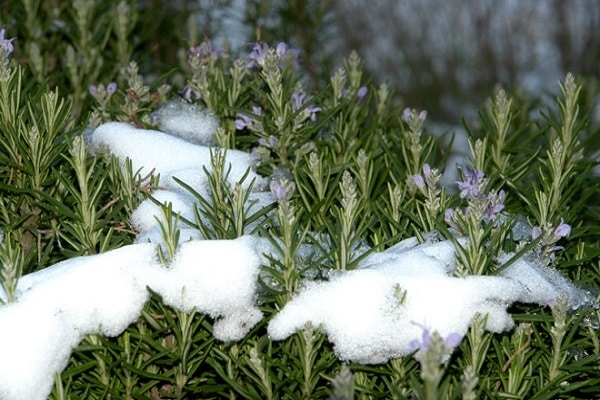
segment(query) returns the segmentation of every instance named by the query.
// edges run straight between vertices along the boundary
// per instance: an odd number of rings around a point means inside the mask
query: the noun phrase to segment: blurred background
[[[315,85],[323,83],[331,69],[341,64],[350,51],[355,50],[365,61],[365,68],[375,83],[387,82],[407,105],[427,109],[437,120],[455,123],[462,117],[476,118],[476,107],[492,94],[495,85],[536,97],[558,93],[558,81],[569,71],[589,81],[588,85],[596,86],[600,76],[600,0],[546,0],[532,1],[510,0],[324,0],[230,0],[226,1],[201,1],[197,21],[198,33],[218,40],[229,39],[233,48],[248,49],[248,43],[260,38],[270,42],[285,41],[300,49],[307,69]]]
[[[569,71],[585,79],[590,93],[595,93],[600,74],[600,1],[596,0],[373,0],[120,0],[91,1],[87,0],[0,0],[0,22],[7,30],[7,37],[17,37],[14,43],[18,60],[29,64],[38,80],[49,79],[51,85],[68,86],[77,82],[62,82],[68,44],[88,41],[98,48],[97,54],[74,45],[75,54],[84,60],[91,57],[97,58],[87,75],[80,78],[84,81],[110,81],[123,66],[126,56],[119,60],[103,59],[104,49],[114,47],[115,37],[94,36],[94,29],[104,24],[128,24],[125,30],[130,47],[118,50],[137,62],[148,77],[158,77],[176,67],[185,65],[187,48],[208,38],[218,47],[228,49],[236,56],[250,52],[251,44],[260,39],[274,45],[281,40],[299,49],[304,66],[314,88],[322,87],[336,68],[353,49],[363,58],[371,82],[387,82],[404,105],[428,110],[431,117],[441,122],[459,123],[461,116],[468,120],[476,117],[476,108],[493,93],[494,85],[501,84],[508,90],[538,97],[558,93],[558,83]],[[73,10],[89,10],[91,24],[89,38],[83,37],[87,28],[72,25]]]

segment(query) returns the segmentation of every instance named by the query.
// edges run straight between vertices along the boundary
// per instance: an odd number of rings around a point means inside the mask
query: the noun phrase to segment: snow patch
[[[88,334],[115,336],[121,333],[140,316],[144,304],[149,298],[148,287],[162,297],[165,304],[184,312],[199,311],[217,319],[214,325],[214,336],[223,341],[240,340],[262,319],[262,313],[254,304],[261,256],[254,250],[253,238],[244,237],[230,241],[195,241],[182,244],[176,259],[167,267],[160,265],[156,257],[156,245],[147,243],[130,245],[101,254],[70,259],[43,270],[23,277],[18,284],[19,298],[17,302],[0,307],[0,345],[0,399],[44,399],[50,393],[55,372],[60,372],[66,366],[72,350]]]
[[[153,171],[167,174],[172,177],[177,175],[177,171],[184,170],[196,170],[199,177],[205,175],[203,170],[212,171],[210,162],[212,148],[193,144],[182,139],[157,130],[138,129],[126,123],[118,122],[109,122],[98,127],[91,135],[91,141],[92,151],[101,151],[105,149],[123,161],[128,157],[132,162],[134,172],[140,169],[143,176]],[[227,150],[225,156],[225,169],[231,168],[228,177],[228,182],[232,185],[240,181],[250,168],[249,176],[244,181],[247,187],[252,179],[261,181],[260,177],[251,170],[252,161],[249,154],[238,150]],[[171,185],[179,185],[169,179],[161,176],[160,184]]]
[[[469,276],[461,279],[450,275],[454,268],[454,245],[449,241],[417,245],[416,238],[410,238],[381,253],[376,253],[366,258],[359,269],[334,274],[328,282],[304,282],[303,287],[281,311],[268,323],[268,333],[273,340],[283,340],[310,323],[314,326],[321,326],[333,344],[336,354],[340,359],[365,364],[383,363],[393,358],[409,354],[413,351],[412,343],[421,337],[423,327],[431,331],[437,331],[443,337],[454,335],[464,336],[476,314],[488,315],[486,330],[500,332],[513,328],[514,322],[506,310],[513,302],[530,302],[543,304],[563,293],[570,298],[582,298],[586,295],[565,279],[557,276],[549,270],[542,270],[525,261],[511,265],[499,276]],[[541,279],[543,284],[534,284]]]
[[[168,133],[194,144],[205,145],[209,145],[213,144],[213,136],[219,125],[217,118],[213,113],[194,104],[190,104],[182,99],[175,99],[163,105],[159,109],[152,113],[152,117],[158,124],[161,131]]]

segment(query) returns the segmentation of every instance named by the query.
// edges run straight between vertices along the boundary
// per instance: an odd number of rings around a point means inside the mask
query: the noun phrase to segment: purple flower
[[[238,131],[239,130],[243,130],[243,129],[251,126],[255,121],[254,119],[243,114],[238,114],[238,118],[235,121],[235,125]]]
[[[178,93],[187,101],[190,102],[188,101],[196,100],[201,98],[201,96],[200,92],[194,89],[188,84],[182,89],[182,91]]]
[[[7,39],[5,37],[5,29],[3,28],[1,29],[0,30],[0,48],[4,49],[4,56],[7,57],[13,52],[14,48],[12,42],[15,38]]]
[[[252,110],[254,114],[258,116],[262,116],[262,108],[259,106],[252,106]]]
[[[288,47],[286,43],[282,42],[279,42],[276,48],[276,54],[281,58],[285,55],[288,49]]]
[[[249,128],[258,123],[254,117],[239,113],[237,116],[238,117],[235,121],[235,125],[238,130],[241,130],[245,128]],[[252,106],[252,112],[254,116],[262,116],[262,111],[261,107],[257,106]]]
[[[109,95],[111,95],[115,93],[117,89],[117,84],[114,82],[110,82],[107,86],[106,90]]]
[[[553,235],[557,238],[562,238],[566,237],[570,234],[571,228],[571,226],[565,223],[563,219],[561,217],[561,223],[554,230]]]
[[[464,180],[456,182],[460,191],[459,197],[463,199],[468,198],[475,198],[479,196],[480,192],[487,184],[487,180],[484,173],[475,169],[471,171],[467,170],[463,170]]]
[[[494,219],[505,207],[503,203],[506,197],[506,194],[504,190],[500,190],[500,192],[496,193],[491,193],[487,195],[488,203],[486,213],[491,219]]]
[[[292,194],[295,189],[295,183],[284,179],[283,181],[273,180],[270,183],[270,189],[272,193],[275,197],[278,202],[286,201],[290,199]]]
[[[455,348],[460,344],[462,340],[462,336],[459,334],[455,332],[451,333],[446,337],[444,341],[444,345],[446,349],[451,350]]]
[[[417,325],[422,328],[422,335],[420,340],[416,339],[412,340],[409,344],[408,352],[413,352],[419,350],[423,351],[426,350],[430,343],[431,339],[431,333],[428,329],[418,323]]]
[[[402,118],[405,122],[410,123],[411,121],[420,122],[421,124],[424,123],[427,117],[427,111],[423,110],[419,112],[415,109],[405,108],[403,111]]]
[[[444,221],[449,224],[453,223],[454,221],[455,216],[455,212],[453,208],[449,208],[445,210],[444,217]]]
[[[420,351],[426,351],[430,344],[432,336],[432,332],[428,328],[423,325],[412,322],[418,326],[422,329],[422,335],[420,340],[416,339],[410,342],[408,352]],[[462,340],[462,336],[457,333],[450,333],[444,340],[444,346],[446,350],[452,350],[458,346]]]
[[[359,100],[361,100],[366,96],[368,92],[368,88],[366,86],[362,86],[358,89],[357,94],[357,96]]]
[[[263,42],[253,44],[252,50],[249,54],[250,61],[247,65],[247,68],[251,68],[255,65],[259,65],[260,67],[264,67],[268,55],[271,48]],[[288,48],[287,43],[279,42],[274,50],[274,54],[278,57],[279,61],[292,61],[296,66],[299,52],[297,49]]]
[[[316,121],[316,113],[322,110],[321,109],[321,108],[317,106],[313,105],[309,105],[305,110],[305,114],[309,117],[312,122]]]
[[[94,84],[90,85],[88,89],[90,94],[93,96],[95,96],[97,93],[97,88]]]
[[[292,95],[292,108],[295,112],[296,111],[302,107],[304,103],[304,100],[306,96],[303,92],[297,92]]]
[[[502,204],[496,204],[491,207],[489,207],[488,212],[488,213],[490,217],[494,217],[503,210],[505,206]]]
[[[271,148],[275,149],[279,148],[279,139],[273,136],[270,136],[268,142]]]
[[[292,95],[292,110],[296,111],[303,107],[305,103],[305,100],[309,100],[312,98],[307,96],[302,92],[297,92]],[[304,110],[304,114],[306,118],[310,118],[312,122],[316,121],[316,113],[322,110],[321,108],[312,104],[307,106]]]
[[[532,239],[536,239],[541,235],[542,231],[540,226],[534,226],[532,229],[531,233]]]
[[[212,47],[212,43],[208,40],[204,40],[201,44],[189,48],[188,53],[190,59],[197,59],[201,65],[207,65],[212,60],[217,59],[218,55],[218,51]]]
[[[424,176],[428,178],[429,177],[431,176],[431,168],[429,164],[427,163],[425,163],[422,168]]]
[[[287,195],[285,189],[284,185],[282,185],[279,181],[273,180],[272,180],[270,184],[270,189],[272,193],[278,201],[283,201],[285,200]]]
[[[252,60],[251,61],[248,66],[250,67],[254,65],[254,63],[258,64],[259,66],[263,66],[265,62],[266,57],[268,53],[269,49],[268,45],[265,43],[255,43],[248,57]]]
[[[423,176],[419,174],[417,174],[412,176],[412,180],[415,185],[420,189],[424,189],[426,185],[425,186],[425,182]]]
[[[275,150],[279,148],[279,139],[273,136],[269,136],[268,140],[264,138],[259,138],[258,141],[259,145],[260,145],[267,148],[275,149]]]

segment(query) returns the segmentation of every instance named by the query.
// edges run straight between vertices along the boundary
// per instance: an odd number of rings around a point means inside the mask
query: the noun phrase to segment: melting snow
[[[0,398],[21,399],[44,399],[50,393],[54,375],[66,366],[72,349],[88,334],[118,335],[140,316],[142,307],[149,297],[148,287],[161,295],[164,303],[178,310],[206,313],[215,319],[214,336],[222,341],[241,340],[263,317],[255,304],[261,263],[267,262],[263,255],[270,252],[267,241],[256,236],[246,236],[230,241],[201,240],[199,232],[181,224],[181,245],[175,258],[169,266],[161,266],[156,257],[156,245],[162,241],[157,221],[163,218],[161,211],[151,200],[146,200],[132,213],[132,223],[140,232],[137,243],[101,254],[70,259],[21,278],[18,285],[18,302],[0,306]],[[268,324],[268,332],[273,340],[283,340],[307,324],[321,325],[341,359],[364,363],[378,363],[410,352],[412,342],[421,338],[424,328],[437,331],[443,336],[454,334],[465,335],[475,313],[488,314],[487,329],[497,332],[512,328],[513,322],[506,310],[508,305],[517,301],[545,304],[564,292],[575,305],[588,298],[557,272],[522,259],[497,276],[474,276],[461,279],[450,276],[454,266],[454,246],[448,241],[420,244],[412,237],[383,252],[369,255],[357,270],[335,273],[328,282],[305,281],[301,290]],[[178,177],[204,196],[208,196],[205,168],[210,171],[210,148],[194,143],[209,143],[208,136],[216,127],[214,116],[195,108],[169,105],[155,114],[162,128],[172,133],[140,129],[124,123],[106,123],[91,134],[92,151],[107,150],[123,161],[130,157],[135,170],[160,174],[160,190],[153,194],[158,201],[171,203],[175,212],[193,221],[194,198],[172,179]],[[233,185],[241,179],[251,165],[250,155],[229,149],[226,154],[226,166],[231,166],[228,182]],[[251,193],[255,211],[275,200],[268,192]],[[247,189],[250,179],[263,180],[251,171],[244,184]],[[0,298],[7,298],[0,288]]]

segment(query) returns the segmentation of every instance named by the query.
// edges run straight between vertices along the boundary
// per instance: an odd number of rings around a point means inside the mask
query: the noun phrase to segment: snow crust
[[[240,340],[264,317],[256,305],[259,289],[260,265],[269,263],[266,255],[275,256],[266,239],[247,235],[234,240],[204,240],[198,231],[180,222],[180,247],[169,266],[162,266],[157,259],[157,246],[163,241],[158,223],[165,220],[159,206],[147,199],[132,213],[131,222],[140,233],[135,244],[96,255],[70,259],[19,279],[18,301],[0,306],[0,399],[44,399],[50,394],[55,373],[65,368],[72,350],[87,334],[118,335],[139,317],[144,304],[149,298],[148,288],[160,295],[165,304],[182,311],[206,313],[215,320],[213,334],[221,341]],[[523,258],[496,276],[453,277],[455,247],[448,241],[419,243],[416,238],[408,238],[385,251],[367,256],[356,270],[334,273],[328,281],[305,280],[300,290],[267,325],[272,340],[283,340],[309,323],[322,326],[340,359],[363,363],[379,363],[412,352],[410,344],[421,337],[424,329],[438,332],[443,336],[466,333],[475,314],[488,314],[487,329],[494,332],[510,329],[514,322],[506,310],[514,301],[547,304],[563,293],[574,304],[584,304],[590,297],[552,269]],[[160,174],[160,188],[153,195],[156,202],[168,204],[183,218],[194,220],[193,207],[197,199],[177,183],[173,177],[181,179],[203,196],[209,197],[205,169],[210,171],[210,147],[197,144],[209,136],[207,132],[193,133],[193,127],[213,123],[211,114],[190,108],[166,107],[158,113],[162,127],[174,134],[135,128],[129,124],[113,122],[98,127],[91,135],[91,151],[109,151],[123,162],[130,157],[135,170]],[[249,154],[228,149],[225,162],[232,167],[227,184],[235,185],[251,166]],[[257,211],[276,200],[269,192],[251,192],[249,208]],[[250,171],[249,178],[261,183],[263,179]],[[305,253],[318,250],[304,245],[299,251]],[[204,139],[183,140],[195,135]],[[7,296],[0,288],[0,299]],[[249,179],[242,184],[249,188]]]

